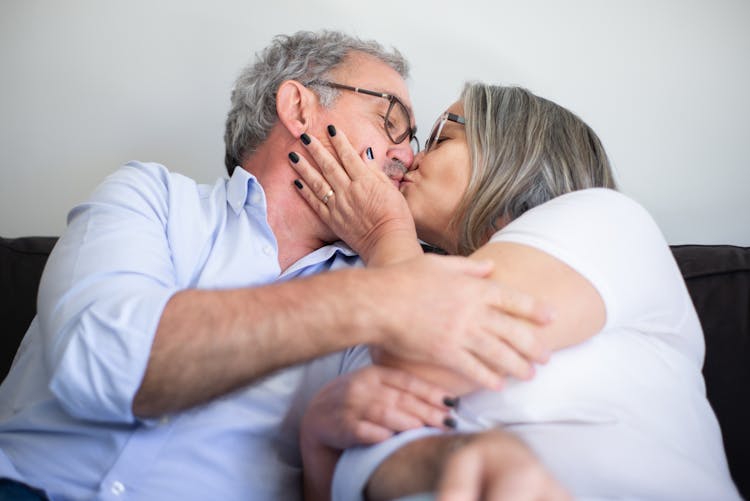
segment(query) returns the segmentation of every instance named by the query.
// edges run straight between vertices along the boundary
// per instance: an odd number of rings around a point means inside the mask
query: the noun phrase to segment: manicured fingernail
[[[449,428],[454,429],[457,427],[457,423],[455,419],[451,417],[446,417],[443,421],[444,425]]]
[[[453,397],[446,396],[443,400],[444,405],[448,407],[457,407],[459,402],[459,398],[457,397]]]
[[[295,179],[294,181],[294,185],[299,189],[302,189],[303,187],[303,186],[299,179]]]
[[[300,137],[301,141],[306,145],[309,145],[311,141],[310,137],[305,133],[303,133]]]
[[[336,130],[334,126],[332,125],[328,125],[327,128],[328,134],[332,137],[334,137],[336,134]]]
[[[297,164],[299,160],[299,156],[294,152],[290,152],[288,155],[289,158],[293,163]]]
[[[374,159],[374,155],[371,147],[368,147],[366,150],[366,155],[368,159],[372,160]]]

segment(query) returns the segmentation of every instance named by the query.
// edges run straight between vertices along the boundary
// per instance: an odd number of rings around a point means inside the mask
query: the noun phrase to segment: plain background
[[[508,1],[500,0],[358,2],[351,0],[292,1],[98,0],[1,0],[0,5],[0,236],[59,235],[64,229],[67,210],[84,199],[103,178],[128,160],[156,161],[205,183],[224,175],[222,137],[231,86],[241,68],[277,34],[307,29],[335,28],[400,49],[412,63],[410,87],[422,140],[437,115],[456,99],[466,79],[524,86],[576,112],[598,132],[614,165],[621,189],[652,212],[670,243],[729,243],[750,246],[750,4],[747,0]]]

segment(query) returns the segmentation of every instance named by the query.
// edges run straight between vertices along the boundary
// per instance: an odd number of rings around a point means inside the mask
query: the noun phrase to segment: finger
[[[327,149],[323,145],[317,138],[303,134],[304,140],[302,141],[310,154],[318,169],[329,185],[336,191],[340,191],[348,187],[351,181],[345,169],[337,158]],[[357,162],[362,162],[359,158],[355,158]]]
[[[399,432],[424,426],[424,423],[419,419],[393,405],[383,402],[378,402],[370,405],[365,411],[365,420],[394,432]]]
[[[507,374],[521,380],[527,380],[532,378],[535,372],[532,364],[501,339],[488,339],[485,335],[478,340],[474,342],[475,349],[471,352],[481,361],[493,370],[500,373]]]
[[[473,501],[481,499],[482,479],[482,463],[479,455],[470,453],[469,451],[459,451],[449,458],[444,467],[442,477],[439,483],[437,501]]]
[[[327,130],[333,146],[340,160],[342,165],[350,179],[354,180],[360,177],[370,171],[380,171],[380,169],[369,169],[366,164],[364,159],[359,156],[343,131],[336,129],[334,125],[328,125]]]
[[[509,316],[503,312],[499,312],[493,309],[485,323],[481,325],[496,338],[500,339],[521,356],[527,360],[541,363],[548,362],[550,352],[539,328],[525,320]]]
[[[476,260],[459,256],[448,256],[428,255],[426,259],[438,260],[446,270],[452,271],[465,274],[471,276],[482,278],[488,277],[494,269],[494,263],[490,260]]]
[[[318,214],[327,214],[328,212],[325,204],[321,200],[328,191],[332,189],[328,183],[318,171],[303,157],[292,151],[289,155],[289,162],[292,167],[300,177],[303,185],[302,189],[296,182],[295,184],[303,196]]]
[[[380,367],[382,370],[381,377],[384,383],[389,386],[416,397],[436,408],[442,410],[446,410],[447,408],[444,403],[444,398],[450,393],[438,386],[427,382],[420,378],[399,369],[384,367]]]
[[[523,318],[540,325],[548,324],[552,319],[552,311],[545,303],[528,294],[509,287],[499,286],[500,290],[497,302],[497,307],[501,310],[514,316]]]
[[[382,166],[375,159],[373,149],[368,147],[361,153],[360,158],[364,164],[365,169],[356,173],[354,178],[350,172],[351,181],[362,179],[366,176],[372,176],[376,178],[381,182],[386,183],[390,185],[392,182]]]
[[[385,427],[379,425],[375,423],[364,420],[359,420],[354,427],[354,438],[356,443],[363,444],[373,444],[378,443],[393,437],[394,433],[393,431]]]
[[[408,393],[398,390],[390,390],[394,393],[390,395],[385,395],[387,408],[386,415],[391,412],[398,414],[402,414],[408,417],[408,424],[405,418],[400,426],[404,426],[401,428],[392,428],[398,431],[402,431],[416,427],[429,426],[440,428],[448,428],[445,424],[449,414],[447,408],[441,405],[437,406],[432,405]]]
[[[508,475],[504,475],[489,477],[484,492],[484,499],[495,501],[533,501],[541,499],[548,499],[545,497],[541,497],[540,487],[536,485],[530,485]]]
[[[439,363],[456,371],[483,387],[494,390],[501,390],[504,384],[504,378],[501,373],[495,371],[492,367],[487,365],[479,359],[469,349],[462,349],[456,352],[450,351]]]

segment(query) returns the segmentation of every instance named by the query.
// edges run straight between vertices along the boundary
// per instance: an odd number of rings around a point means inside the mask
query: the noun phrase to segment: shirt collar
[[[262,188],[253,175],[241,167],[237,166],[234,170],[232,175],[228,181],[226,190],[227,196],[227,202],[237,215],[242,211],[250,196],[254,193],[260,193],[260,198],[265,199]]]
[[[347,244],[342,241],[338,241],[324,246],[304,256],[284,271],[281,275],[282,278],[295,274],[300,270],[310,266],[316,265],[334,259],[337,254],[347,258],[358,258],[356,252],[350,248]]]

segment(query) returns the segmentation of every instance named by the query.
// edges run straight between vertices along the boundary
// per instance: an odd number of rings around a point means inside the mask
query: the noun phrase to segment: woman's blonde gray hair
[[[305,85],[317,80],[323,80],[352,52],[359,52],[373,56],[387,64],[401,75],[405,80],[408,76],[408,63],[396,49],[387,52],[379,43],[369,40],[363,40],[335,31],[321,31],[317,32],[301,31],[291,35],[280,35],[275,37],[270,45],[258,54],[254,62],[243,69],[236,82],[231,95],[231,106],[226,122],[225,137],[225,165],[230,176],[235,168],[264,141],[277,121],[276,106],[276,93],[281,83],[286,80],[295,80]],[[340,92],[330,87],[314,86],[323,106],[330,106]]]
[[[610,164],[603,146],[594,131],[572,112],[523,88],[496,86],[479,83],[467,83],[460,97],[464,107],[465,124],[472,165],[472,173],[467,190],[456,212],[453,223],[458,230],[458,254],[468,255],[486,242],[495,231],[533,207],[566,193],[587,188],[600,187],[617,189]]]

